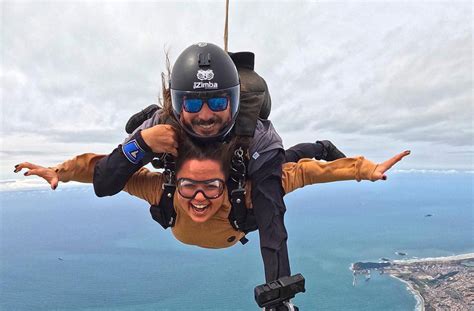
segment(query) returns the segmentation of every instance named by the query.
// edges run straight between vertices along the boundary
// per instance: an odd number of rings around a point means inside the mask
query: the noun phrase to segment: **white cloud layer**
[[[472,3],[468,1],[371,2],[253,1],[231,1],[229,45],[231,51],[249,50],[256,53],[256,69],[269,82],[273,103],[271,118],[287,146],[298,142],[331,139],[349,155],[362,154],[377,162],[405,149],[411,149],[413,154],[401,163],[400,169],[451,169],[472,170],[474,157],[472,56],[473,52]],[[158,100],[161,73],[165,67],[164,50],[169,48],[172,62],[185,46],[200,41],[222,42],[225,1],[133,2],[17,2],[3,1],[1,21],[2,62],[1,67],[1,178],[11,178],[14,163],[25,160],[50,165],[83,152],[109,152],[125,138],[124,125],[131,114]]]
[[[10,180],[0,180],[0,192],[15,191],[41,190],[48,191],[52,191],[49,184],[43,180],[37,179],[14,179]],[[86,185],[82,183],[74,182],[70,182],[66,183],[62,183],[55,191],[60,191],[64,188],[77,187],[86,187]]]

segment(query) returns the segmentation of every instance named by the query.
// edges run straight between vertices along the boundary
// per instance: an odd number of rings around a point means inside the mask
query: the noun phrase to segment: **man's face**
[[[204,103],[200,111],[193,113],[187,112],[183,109],[181,112],[181,122],[186,126],[193,130],[196,134],[204,137],[209,136],[217,135],[226,124],[231,121],[230,105],[228,104],[226,109],[218,112],[212,111],[206,103]]]

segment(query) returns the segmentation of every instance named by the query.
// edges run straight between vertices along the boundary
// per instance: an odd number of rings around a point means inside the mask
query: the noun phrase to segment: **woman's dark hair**
[[[178,173],[186,161],[191,159],[200,160],[214,160],[220,163],[223,172],[226,179],[228,178],[232,156],[234,149],[234,143],[224,143],[220,142],[212,143],[208,142],[204,144],[198,142],[192,139],[182,130],[180,134],[178,154],[176,161],[176,173]]]
[[[159,104],[162,109],[164,117],[167,118],[173,116],[173,113],[171,99],[171,93],[169,87],[169,83],[171,75],[171,66],[168,51],[165,51],[166,66],[166,70],[161,73],[161,97],[159,97]]]

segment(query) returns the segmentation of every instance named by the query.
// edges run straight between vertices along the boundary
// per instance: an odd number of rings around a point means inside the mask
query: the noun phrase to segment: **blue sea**
[[[96,198],[90,186],[64,188],[60,186],[57,191],[41,190],[1,192],[0,206],[0,310],[144,310],[259,310],[253,298],[253,288],[264,282],[263,266],[258,245],[258,234],[249,234],[250,242],[244,246],[239,244],[229,249],[211,250],[184,245],[174,239],[170,231],[165,231],[150,218],[147,203],[123,193],[110,198]],[[403,283],[385,275],[373,275],[370,281],[359,280],[356,286],[352,286],[351,262],[377,260],[381,257],[401,259],[395,251],[407,252],[407,258],[444,256],[474,251],[473,173],[395,173],[385,182],[343,182],[310,186],[286,196],[287,211],[286,220],[289,237],[289,249],[293,273],[302,273],[306,280],[306,292],[297,296],[293,301],[303,310],[415,310],[416,300]]]

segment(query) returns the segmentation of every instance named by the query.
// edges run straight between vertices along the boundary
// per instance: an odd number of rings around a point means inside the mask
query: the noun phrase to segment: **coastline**
[[[465,260],[474,260],[474,253],[466,253],[464,254],[454,255],[450,256],[438,257],[433,257],[416,259],[396,260],[392,261],[394,265],[409,267],[414,266],[412,271],[416,271],[421,264],[421,266],[432,265],[451,265],[455,262],[461,262]],[[401,281],[406,284],[409,291],[413,293],[418,304],[415,306],[415,310],[425,311],[425,305],[427,300],[429,301],[433,299],[433,295],[431,294],[424,297],[420,291],[416,289],[415,284],[407,280],[405,280],[400,277],[389,271],[388,274],[392,277]]]
[[[413,287],[411,283],[391,274],[389,274],[389,276],[402,282],[406,284],[408,290],[412,293],[415,298],[416,302],[415,309],[413,310],[420,311],[425,311],[425,301],[423,297],[420,292]]]
[[[474,261],[474,253],[465,253],[458,255],[399,260],[393,260],[389,264],[382,262],[358,262],[351,265],[354,277],[358,274],[366,274],[370,275],[370,269],[379,270],[400,281],[406,284],[406,289],[410,291],[414,296],[416,301],[415,310],[425,311],[426,307],[438,309],[438,307],[442,309],[446,306],[451,306],[457,310],[463,310],[467,307],[472,306],[474,301],[470,294],[470,290],[474,284],[473,275],[473,265],[467,266],[462,263]]]

